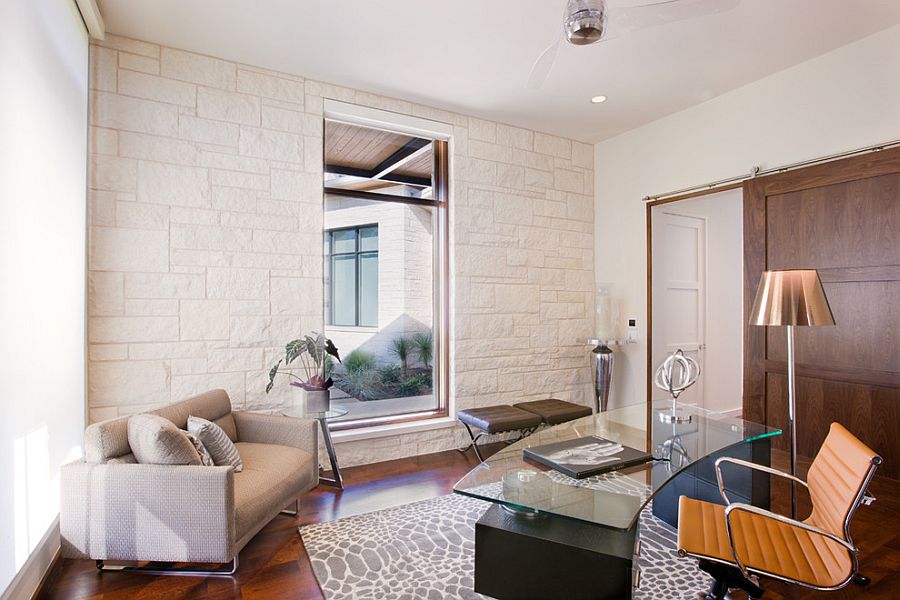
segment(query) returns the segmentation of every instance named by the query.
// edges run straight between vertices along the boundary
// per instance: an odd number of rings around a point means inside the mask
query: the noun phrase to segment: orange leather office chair
[[[808,483],[781,471],[729,457],[719,458],[716,462],[718,485],[726,506],[696,500],[681,496],[679,503],[678,553],[682,556],[691,556],[700,559],[699,567],[713,576],[714,581],[706,596],[707,600],[722,600],[731,588],[742,588],[754,599],[762,597],[763,589],[748,578],[752,573],[819,590],[835,590],[855,580],[863,585],[869,581],[858,574],[858,550],[851,540],[849,532],[850,521],[860,504],[869,504],[875,499],[866,494],[866,489],[882,459],[839,424],[833,423],[826,439],[809,470]],[[721,467],[722,463],[730,463],[788,478],[808,488],[813,507],[810,517],[801,522],[743,503],[732,503],[726,496]]]

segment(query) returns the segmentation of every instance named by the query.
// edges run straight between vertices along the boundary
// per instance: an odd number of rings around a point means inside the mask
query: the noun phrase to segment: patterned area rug
[[[474,524],[491,504],[482,501],[452,494],[406,505],[329,522],[301,527],[300,532],[318,581],[327,600],[409,600],[478,599],[486,597],[474,592]],[[697,592],[708,587],[708,577],[697,569],[695,560],[679,558],[675,550],[676,534],[669,526],[652,516],[649,506],[641,515],[641,585],[633,598],[643,600],[665,600],[694,599]]]

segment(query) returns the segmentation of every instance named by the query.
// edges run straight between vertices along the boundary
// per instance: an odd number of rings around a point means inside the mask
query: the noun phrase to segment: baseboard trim
[[[57,517],[30,555],[5,591],[0,596],[0,600],[20,600],[24,598],[34,599],[43,586],[59,556],[60,545],[59,518]]]

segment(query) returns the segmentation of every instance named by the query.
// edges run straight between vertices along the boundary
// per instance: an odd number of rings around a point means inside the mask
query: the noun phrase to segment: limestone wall
[[[574,342],[593,330],[594,244],[593,147],[577,142],[376,95],[115,36],[91,46],[89,321],[89,411],[94,421],[151,408],[212,387],[225,387],[236,406],[266,411],[290,400],[284,385],[265,396],[266,371],[284,342],[299,333],[322,329],[322,98],[333,98],[449,123],[453,126],[450,206],[452,291],[452,394],[458,408],[554,396],[588,404],[591,374],[586,349]],[[459,427],[338,444],[340,459],[346,466],[451,448],[462,440]]]

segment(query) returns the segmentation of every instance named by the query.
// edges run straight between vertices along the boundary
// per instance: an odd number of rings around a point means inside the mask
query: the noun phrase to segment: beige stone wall
[[[291,399],[284,385],[265,396],[266,371],[284,342],[300,332],[322,329],[322,98],[333,98],[453,124],[451,222],[453,396],[459,408],[555,396],[587,404],[591,392],[587,350],[574,342],[593,328],[593,149],[589,145],[397,100],[111,35],[91,48],[89,326],[89,412],[93,421],[148,409],[212,387],[225,387],[236,406],[270,411]],[[462,430],[453,428],[338,444],[343,465],[366,463],[450,448],[462,441]]]

